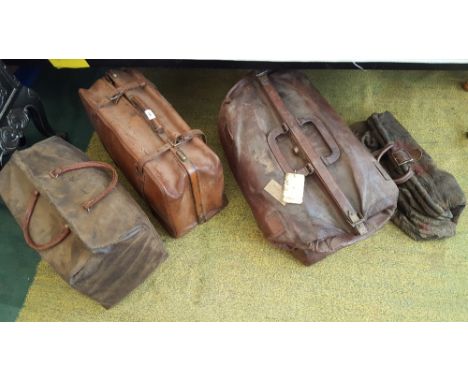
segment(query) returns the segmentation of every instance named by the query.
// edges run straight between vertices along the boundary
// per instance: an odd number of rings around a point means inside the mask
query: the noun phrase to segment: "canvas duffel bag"
[[[54,268],[66,282],[79,291],[97,301],[107,308],[117,303],[142,282],[167,256],[162,241],[143,211],[122,186],[118,184],[117,174],[114,168],[106,163],[89,161],[85,154],[59,137],[51,137],[34,145],[26,150],[16,151],[0,173],[0,196],[22,228],[27,244],[39,252],[40,256]]]
[[[107,151],[132,184],[147,201],[172,236],[179,237],[197,225],[208,220],[225,206],[223,170],[219,158],[206,144],[204,133],[199,130],[192,130],[150,81],[139,72],[134,70],[110,70],[105,77],[100,79],[89,89],[80,89],[79,94],[95,129]]]
[[[351,126],[354,133],[382,164],[394,179],[399,188],[398,206],[392,221],[414,240],[422,240],[439,239],[455,235],[457,222],[466,204],[466,197],[453,175],[438,168],[431,156],[424,150],[390,112],[372,114],[366,121],[357,123]]]
[[[392,215],[396,206],[398,190],[384,169],[356,138],[345,123],[311,84],[304,73],[293,71],[251,73],[237,83],[228,93],[222,105],[219,118],[220,137],[234,175],[251,208],[260,228],[268,239],[278,246],[289,250],[305,264],[312,264],[341,248],[371,235],[382,226]],[[285,179],[291,178],[299,179],[299,194],[303,193],[303,200],[294,200],[299,204],[285,203]],[[300,190],[301,175],[304,183]]]

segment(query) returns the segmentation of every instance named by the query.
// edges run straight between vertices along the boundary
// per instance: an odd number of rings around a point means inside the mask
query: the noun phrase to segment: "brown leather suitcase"
[[[86,110],[102,142],[114,161],[138,191],[144,197],[171,235],[178,237],[184,234],[197,225],[210,219],[226,205],[227,201],[224,195],[224,179],[222,167],[218,157],[206,144],[205,135],[199,130],[192,130],[150,81],[136,70],[111,70],[88,90],[80,89],[79,93]]]
[[[0,173],[0,196],[22,228],[26,243],[39,252],[40,256],[54,268],[64,280],[74,288],[94,299],[106,307],[116,304],[143,281],[167,256],[162,240],[145,214],[123,187],[118,184],[117,171],[107,163],[89,161],[85,154],[59,137],[52,137],[34,145],[30,148],[15,152],[11,159]]]
[[[311,84],[304,73],[292,71],[250,74],[237,83],[228,93],[222,105],[219,117],[219,132],[229,163],[239,185],[252,209],[257,222],[264,235],[277,246],[290,250],[304,263],[308,265],[323,259],[326,255],[371,235],[390,219],[396,208],[398,189],[382,167],[356,138],[345,123]],[[284,181],[292,178],[302,180],[303,184],[298,190],[302,197],[292,203],[285,203],[285,192]]]

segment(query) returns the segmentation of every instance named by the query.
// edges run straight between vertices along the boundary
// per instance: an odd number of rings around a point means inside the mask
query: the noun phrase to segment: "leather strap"
[[[197,214],[197,219],[200,224],[206,222],[207,218],[204,209],[201,188],[199,179],[198,170],[194,163],[193,163],[187,156],[185,160],[180,160],[182,164],[186,170],[189,176],[191,182],[192,194],[193,196],[195,209]]]
[[[206,145],[207,141],[205,134],[200,130],[198,129],[194,129],[189,131],[188,131],[181,134],[177,136],[176,137],[174,141],[175,142],[175,146],[186,143],[190,141],[194,138],[196,137],[200,137]]]
[[[156,160],[162,154],[166,152],[171,149],[172,145],[168,143],[166,143],[154,152],[143,157],[138,160],[136,166],[137,170],[139,174],[143,174],[144,166],[151,161]]]
[[[180,145],[188,142],[197,136],[200,136],[206,144],[206,138],[203,132],[200,130],[195,129],[185,133],[181,134],[175,139],[175,143],[166,143],[153,153],[150,154],[139,159],[137,163],[137,169],[140,174],[143,173],[144,166],[149,162],[158,159],[160,155],[168,151],[172,148],[178,147]]]
[[[202,195],[199,178],[198,171],[195,165],[185,154],[179,146],[191,141],[194,137],[201,137],[206,142],[205,136],[201,130],[192,130],[176,136],[174,140],[169,139],[163,126],[156,115],[150,120],[144,112],[150,108],[138,97],[125,95],[128,100],[145,115],[143,117],[145,120],[164,143],[164,145],[158,149],[158,151],[143,158],[137,163],[137,168],[140,173],[143,173],[144,166],[150,161],[157,158],[166,151],[170,150],[173,154],[182,165],[189,176],[194,204],[198,222],[202,223],[206,221],[206,215],[204,208]]]
[[[266,72],[264,72],[256,76],[268,99],[280,118],[284,130],[289,133],[290,137],[305,156],[308,162],[309,174],[314,172],[344,217],[346,222],[360,235],[364,235],[368,232],[364,219],[360,217],[333,177],[328,170],[323,160],[310,143],[307,137],[302,131],[296,118],[290,112],[277,91],[270,81]]]
[[[64,225],[63,229],[53,238],[48,242],[41,244],[37,244],[32,238],[30,234],[29,227],[34,210],[40,195],[40,193],[35,189],[28,203],[26,211],[23,220],[22,227],[24,238],[27,244],[32,248],[38,251],[41,251],[50,249],[61,243],[70,233],[70,228],[66,225]]]
[[[138,82],[134,81],[124,86],[117,87],[114,94],[108,98],[108,100],[102,102],[98,107],[99,108],[103,107],[112,103],[117,104],[120,100],[126,93],[126,92],[140,88],[144,88],[146,86],[146,82],[142,81],[143,82]],[[111,71],[108,75],[108,77],[113,83],[112,79],[112,75]]]
[[[373,153],[374,156],[379,163],[381,159],[386,153],[390,153],[389,158],[393,162],[395,166],[400,167],[404,165],[408,165],[408,169],[405,174],[397,178],[392,178],[393,181],[398,185],[405,183],[415,175],[415,174],[410,164],[414,162],[414,159],[410,153],[403,148],[399,148],[395,149],[395,142],[390,142],[381,149]]]
[[[111,181],[104,191],[103,191],[95,197],[88,201],[82,204],[82,207],[89,212],[92,207],[104,198],[117,186],[118,180],[118,175],[116,171],[110,164],[102,162],[92,161],[88,161],[86,162],[82,162],[76,163],[72,165],[60,168],[56,168],[50,171],[49,175],[54,178],[57,178],[62,175],[69,172],[89,168],[102,169],[110,171],[112,175]]]

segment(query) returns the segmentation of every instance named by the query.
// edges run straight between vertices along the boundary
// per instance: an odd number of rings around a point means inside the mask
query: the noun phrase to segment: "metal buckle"
[[[176,138],[174,142],[171,142],[172,147],[176,148],[182,144],[186,142],[186,140],[181,136],[180,136]]]
[[[115,94],[108,99],[115,104],[117,104],[122,96],[123,96],[123,92],[119,92]]]
[[[404,149],[400,149],[395,151],[391,154],[393,159],[398,166],[400,166],[414,162],[414,158],[409,154],[409,152]]]
[[[354,228],[355,228],[360,235],[364,235],[364,234],[368,233],[368,231],[365,225],[365,219],[361,216],[354,212],[348,211],[348,214],[347,219],[349,224]]]
[[[269,69],[264,70],[260,71],[255,74],[256,77],[259,78],[267,74],[272,70]]]

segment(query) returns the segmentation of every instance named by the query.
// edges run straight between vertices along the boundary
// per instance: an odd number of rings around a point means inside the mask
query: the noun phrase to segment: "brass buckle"
[[[187,159],[187,157],[182,150],[178,149],[175,150],[177,155],[182,162],[185,162]]]

